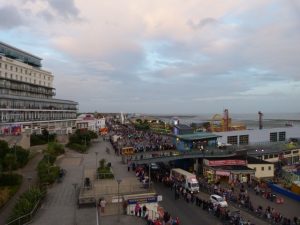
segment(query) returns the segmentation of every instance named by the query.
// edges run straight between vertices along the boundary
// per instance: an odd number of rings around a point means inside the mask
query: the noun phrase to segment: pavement
[[[13,172],[15,172],[22,175],[23,176],[23,180],[18,191],[17,192],[7,203],[0,211],[0,224],[5,224],[10,215],[13,208],[21,194],[22,194],[29,189],[30,185],[32,185],[36,184],[38,179],[36,171],[36,166],[37,168],[38,163],[42,158],[43,157],[42,153],[38,152],[36,153],[32,159],[28,162],[26,166],[16,171]]]
[[[36,225],[41,225],[39,224],[48,225],[96,225],[97,223],[97,207],[89,207],[77,208],[77,197],[79,190],[79,186],[83,184],[84,170],[95,170],[97,162],[103,158],[106,159],[106,162],[111,162],[114,174],[116,179],[133,178],[135,175],[127,171],[127,165],[121,163],[121,157],[115,155],[111,145],[109,142],[103,141],[99,137],[99,141],[94,142],[86,154],[80,154],[67,149],[65,155],[57,161],[57,164],[67,171],[67,172],[62,182],[55,184],[49,188],[47,196],[39,211],[35,216],[31,224]],[[137,217],[127,216],[122,215],[120,219],[121,223],[119,224],[130,225],[134,224],[137,225],[144,225],[145,221]],[[110,225],[117,224],[118,216],[101,216],[99,219],[99,225]],[[107,147],[111,149],[110,154],[105,153]],[[73,184],[77,183],[77,191],[75,196],[75,189]],[[115,185],[117,185],[116,180],[115,181]]]

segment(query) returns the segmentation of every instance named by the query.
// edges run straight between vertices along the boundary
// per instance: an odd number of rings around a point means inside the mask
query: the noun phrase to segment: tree
[[[14,154],[9,153],[5,155],[4,160],[4,164],[6,167],[7,168],[8,168],[10,173],[12,173],[12,169],[16,167],[17,163],[17,162],[16,158]]]
[[[9,153],[10,149],[7,142],[2,140],[0,140],[0,160],[3,159],[4,159],[4,158],[7,153]]]

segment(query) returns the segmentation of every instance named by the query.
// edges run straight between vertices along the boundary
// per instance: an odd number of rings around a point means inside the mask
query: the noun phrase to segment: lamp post
[[[28,177],[27,177],[29,188],[30,190],[31,188],[31,183],[32,177],[30,176]]]
[[[150,187],[151,177],[150,179],[151,175],[150,173],[151,171],[151,163],[149,163],[149,176],[148,187],[150,191]]]
[[[17,160],[16,153],[16,145],[17,143],[15,141],[14,148],[14,155],[16,160]]]
[[[121,179],[117,179],[118,187],[118,222],[120,222],[120,202],[119,204],[120,198],[120,194],[119,189],[120,183],[123,181]]]
[[[77,185],[79,184],[76,183],[71,184],[73,185],[74,189],[75,202],[74,211],[74,219],[73,224],[76,225],[77,223],[77,222],[76,219],[77,221],[76,216],[76,211],[77,197],[76,199]]]

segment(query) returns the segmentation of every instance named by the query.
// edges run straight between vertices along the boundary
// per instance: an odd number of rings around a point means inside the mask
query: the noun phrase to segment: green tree
[[[29,159],[29,151],[22,148],[23,147],[18,146],[11,148],[11,151],[14,151],[15,150],[16,152],[17,167],[24,167],[27,163]],[[14,149],[15,147],[16,149]]]
[[[4,158],[7,153],[9,153],[10,149],[7,142],[2,140],[0,140],[0,160],[3,159],[4,159]]]
[[[11,175],[12,172],[12,169],[16,167],[17,165],[17,161],[15,155],[11,153],[9,153],[5,155],[4,159],[3,163],[4,161],[4,164],[8,169]]]

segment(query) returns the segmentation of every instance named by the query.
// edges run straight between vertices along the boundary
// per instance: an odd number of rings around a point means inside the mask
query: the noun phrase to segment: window
[[[286,139],[286,132],[279,132],[279,141],[285,141]]]
[[[239,144],[243,145],[244,143],[245,145],[249,144],[249,135],[240,135],[239,138]]]
[[[10,66],[10,70],[12,71],[13,70],[13,66]]]
[[[299,150],[295,150],[291,153],[296,154],[300,151]]]
[[[269,155],[264,155],[264,159],[268,159],[269,157]]]
[[[5,64],[5,69],[7,69],[7,64]]]
[[[237,145],[238,141],[237,138],[238,140],[237,136],[228,136],[227,138],[227,142],[228,144]]]
[[[264,167],[262,165],[261,170],[262,171],[264,171]]]
[[[271,170],[271,166],[268,166],[268,170]]]
[[[277,132],[272,132],[274,133],[270,133],[270,142],[277,142]]]

